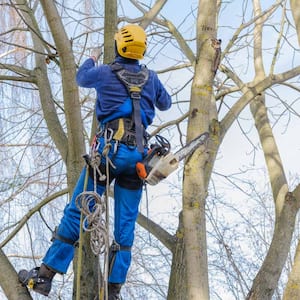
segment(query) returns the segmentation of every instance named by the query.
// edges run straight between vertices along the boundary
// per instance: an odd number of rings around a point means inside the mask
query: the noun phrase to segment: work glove
[[[93,58],[95,62],[97,62],[101,56],[102,54],[102,48],[100,47],[96,48],[94,48],[91,52],[91,58]]]

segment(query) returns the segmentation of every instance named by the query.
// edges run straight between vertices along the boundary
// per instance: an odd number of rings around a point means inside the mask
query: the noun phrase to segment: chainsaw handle
[[[170,142],[164,137],[160,135],[155,135],[156,142],[157,141],[160,145],[160,146],[166,150],[166,153],[169,153],[171,148]]]

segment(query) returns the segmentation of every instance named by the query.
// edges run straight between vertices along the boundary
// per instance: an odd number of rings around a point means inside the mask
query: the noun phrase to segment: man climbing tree
[[[110,265],[110,271],[108,281],[108,300],[120,299],[120,290],[126,279],[127,272],[131,262],[131,248],[133,244],[135,223],[142,192],[142,181],[136,173],[136,163],[142,161],[147,152],[147,140],[146,127],[152,123],[155,113],[155,107],[163,111],[169,109],[171,105],[171,98],[161,83],[155,72],[138,63],[143,58],[147,47],[146,34],[142,27],[135,25],[126,25],[115,34],[115,48],[116,58],[112,64],[96,66],[102,51],[94,51],[91,57],[87,59],[79,69],[76,78],[79,86],[89,88],[95,88],[97,92],[96,114],[100,130],[94,142],[93,147],[101,157],[98,175],[94,178],[95,172],[88,172],[88,166],[83,169],[72,196],[71,202],[66,206],[61,222],[54,234],[53,241],[44,258],[42,265],[29,271],[23,269],[19,273],[19,280],[25,285],[29,285],[35,291],[47,296],[51,289],[52,279],[56,273],[66,273],[69,265],[74,257],[74,248],[79,237],[80,227],[80,211],[76,204],[77,197],[84,191],[94,191],[94,180],[96,180],[96,190],[99,195],[103,194],[108,184],[115,178],[114,193],[115,202],[114,213],[115,218],[114,227],[114,240],[111,246]]]

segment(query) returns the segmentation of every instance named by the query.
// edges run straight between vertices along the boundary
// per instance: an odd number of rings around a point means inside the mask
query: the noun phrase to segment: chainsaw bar
[[[204,144],[207,140],[209,136],[209,134],[208,132],[204,132],[194,139],[188,143],[182,148],[175,153],[174,156],[177,160],[177,161],[181,161],[182,160],[193,153],[199,146]]]

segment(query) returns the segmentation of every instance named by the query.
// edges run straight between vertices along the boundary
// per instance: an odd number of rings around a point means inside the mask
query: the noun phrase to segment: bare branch
[[[36,85],[37,81],[35,77],[24,77],[10,76],[0,75],[0,81],[11,81],[22,82],[35,83]]]
[[[141,22],[140,21],[140,26],[144,28],[147,28],[149,25],[156,17],[162,9],[166,3],[168,1],[166,0],[156,0],[155,4],[153,6],[149,11],[145,13],[143,18]]]
[[[256,84],[254,85],[248,85],[242,84],[243,88],[242,89],[244,93],[242,97],[233,106],[230,111],[226,114],[221,123],[222,132],[220,138],[222,139],[231,125],[238,116],[243,109],[249,104],[251,100],[264,91],[274,85],[282,83],[289,79],[290,79],[300,74],[300,65],[288,71],[275,75],[270,75]],[[229,76],[230,72],[229,72],[223,68],[222,70]],[[238,85],[242,83],[238,79],[235,83]],[[248,91],[244,92],[244,90],[246,87]],[[235,76],[231,78],[235,81]]]
[[[66,189],[62,189],[62,190],[49,196],[43,200],[36,206],[30,210],[27,214],[23,216],[23,218],[18,221],[17,225],[13,231],[0,243],[0,249],[4,247],[22,228],[30,218],[44,206],[53,200],[66,194],[70,191],[69,190],[67,187]]]

